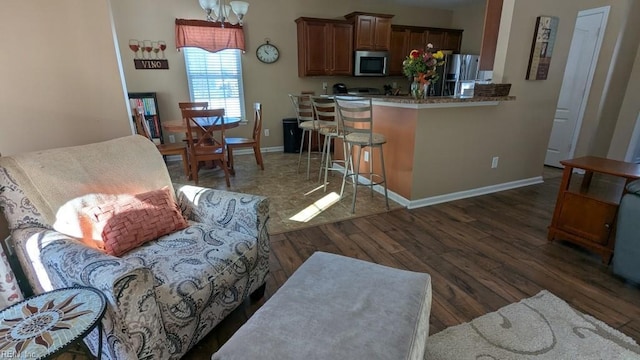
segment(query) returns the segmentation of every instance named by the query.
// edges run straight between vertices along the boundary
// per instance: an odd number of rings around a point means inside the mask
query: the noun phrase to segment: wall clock
[[[256,55],[259,60],[264,63],[269,64],[276,62],[279,58],[279,51],[276,46],[269,43],[269,40],[266,40],[264,44],[262,44],[258,47],[256,51]]]

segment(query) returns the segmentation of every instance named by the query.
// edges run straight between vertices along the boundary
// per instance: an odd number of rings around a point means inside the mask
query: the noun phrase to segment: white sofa
[[[35,293],[75,285],[92,286],[102,291],[109,301],[104,320],[103,359],[176,359],[182,356],[249,295],[262,296],[268,271],[269,241],[266,225],[269,205],[265,197],[172,184],[163,159],[153,143],[141,136],[136,135],[93,144],[0,157],[0,205],[9,224],[17,255]],[[122,194],[137,194],[165,187],[171,189],[183,215],[189,222],[189,227],[147,243],[118,257],[109,255],[78,240],[53,230],[57,209],[71,200],[91,193]],[[97,330],[84,339],[94,354],[97,350]]]

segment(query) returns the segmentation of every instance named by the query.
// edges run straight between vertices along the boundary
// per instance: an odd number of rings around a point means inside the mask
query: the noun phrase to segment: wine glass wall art
[[[165,51],[167,47],[166,42],[162,40],[155,41],[149,40],[145,40],[129,39],[129,49],[134,53],[134,64],[136,69],[169,69],[168,65],[168,61],[165,56]]]

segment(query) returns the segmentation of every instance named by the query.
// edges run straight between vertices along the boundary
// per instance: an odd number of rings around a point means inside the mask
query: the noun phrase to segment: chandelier
[[[230,1],[229,5],[225,4],[225,0],[199,0],[199,5],[207,12],[207,21],[218,22],[223,26],[225,22],[231,23],[229,20],[229,16],[232,11],[237,18],[240,25],[243,25],[243,19],[247,12],[248,11],[249,3],[242,1]]]

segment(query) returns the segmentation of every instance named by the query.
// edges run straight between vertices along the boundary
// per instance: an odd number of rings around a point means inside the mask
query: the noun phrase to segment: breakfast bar
[[[490,134],[501,131],[496,114],[499,109],[510,105],[515,100],[515,96],[458,98],[454,97],[431,97],[416,100],[410,97],[372,96],[374,132],[382,134],[387,138],[384,151],[388,189],[403,198],[409,207],[422,206],[421,201],[432,199],[452,193],[474,189],[491,184],[492,179],[484,179],[483,175],[490,166],[491,160],[489,153],[499,152],[500,144],[489,143]],[[369,166],[361,158],[361,171]],[[379,163],[374,162],[374,171],[380,173]],[[370,159],[379,159],[378,154],[372,154]],[[336,154],[341,154],[341,150],[337,149]]]

